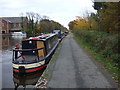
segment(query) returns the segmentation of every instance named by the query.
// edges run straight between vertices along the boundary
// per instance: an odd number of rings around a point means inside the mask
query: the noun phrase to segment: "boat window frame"
[[[23,51],[36,51],[44,49],[43,50],[46,48],[42,48],[30,49],[22,49],[14,48],[13,51],[13,59],[12,57],[13,61],[13,62],[17,59],[21,57],[22,57],[22,55],[15,57],[15,53],[18,53],[19,51],[19,53]],[[38,54],[36,55],[38,58],[39,61],[39,55]],[[15,52],[16,51],[18,52]]]

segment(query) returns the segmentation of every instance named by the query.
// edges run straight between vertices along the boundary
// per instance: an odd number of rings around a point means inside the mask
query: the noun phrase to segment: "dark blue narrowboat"
[[[59,43],[58,37],[57,34],[45,34],[40,36],[34,37],[32,37],[28,39],[23,40],[21,44],[16,44],[15,50],[14,48],[13,51],[13,72],[20,73],[26,73],[35,72],[42,69],[43,68],[45,68],[49,62],[53,54]]]

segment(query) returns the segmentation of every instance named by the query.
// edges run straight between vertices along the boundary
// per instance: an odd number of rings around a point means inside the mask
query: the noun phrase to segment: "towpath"
[[[52,75],[50,81],[48,83],[47,87],[50,88],[117,88],[117,85],[108,73],[104,71],[104,69],[94,61],[94,59],[89,55],[78,45],[74,39],[73,40],[72,34],[69,34],[62,42],[60,48],[59,53],[56,59],[55,67],[54,67]]]

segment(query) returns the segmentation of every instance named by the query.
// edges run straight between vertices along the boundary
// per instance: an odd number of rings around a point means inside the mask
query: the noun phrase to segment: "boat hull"
[[[35,72],[40,71],[40,70],[45,68],[46,66],[45,61],[41,61],[43,62],[38,62],[30,64],[14,64],[13,62],[13,72],[17,73],[21,73],[21,74]]]

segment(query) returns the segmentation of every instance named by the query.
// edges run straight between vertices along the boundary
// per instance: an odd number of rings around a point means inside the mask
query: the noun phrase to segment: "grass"
[[[84,47],[87,52],[88,50],[88,54],[89,52],[95,59],[96,60],[101,63],[108,72],[111,73],[115,80],[119,83],[120,83],[120,75],[117,73],[120,73],[120,72],[117,66],[115,64],[117,63],[115,63],[111,60],[106,59],[108,60],[106,60],[100,53],[96,53],[94,49],[93,49],[91,45],[86,42],[78,37],[74,35],[74,39],[78,42],[78,44],[82,45],[83,49]]]
[[[46,78],[48,81],[50,79],[52,71],[53,71],[54,66],[56,59],[56,52],[52,57],[45,71],[44,70],[44,74],[42,76]]]

